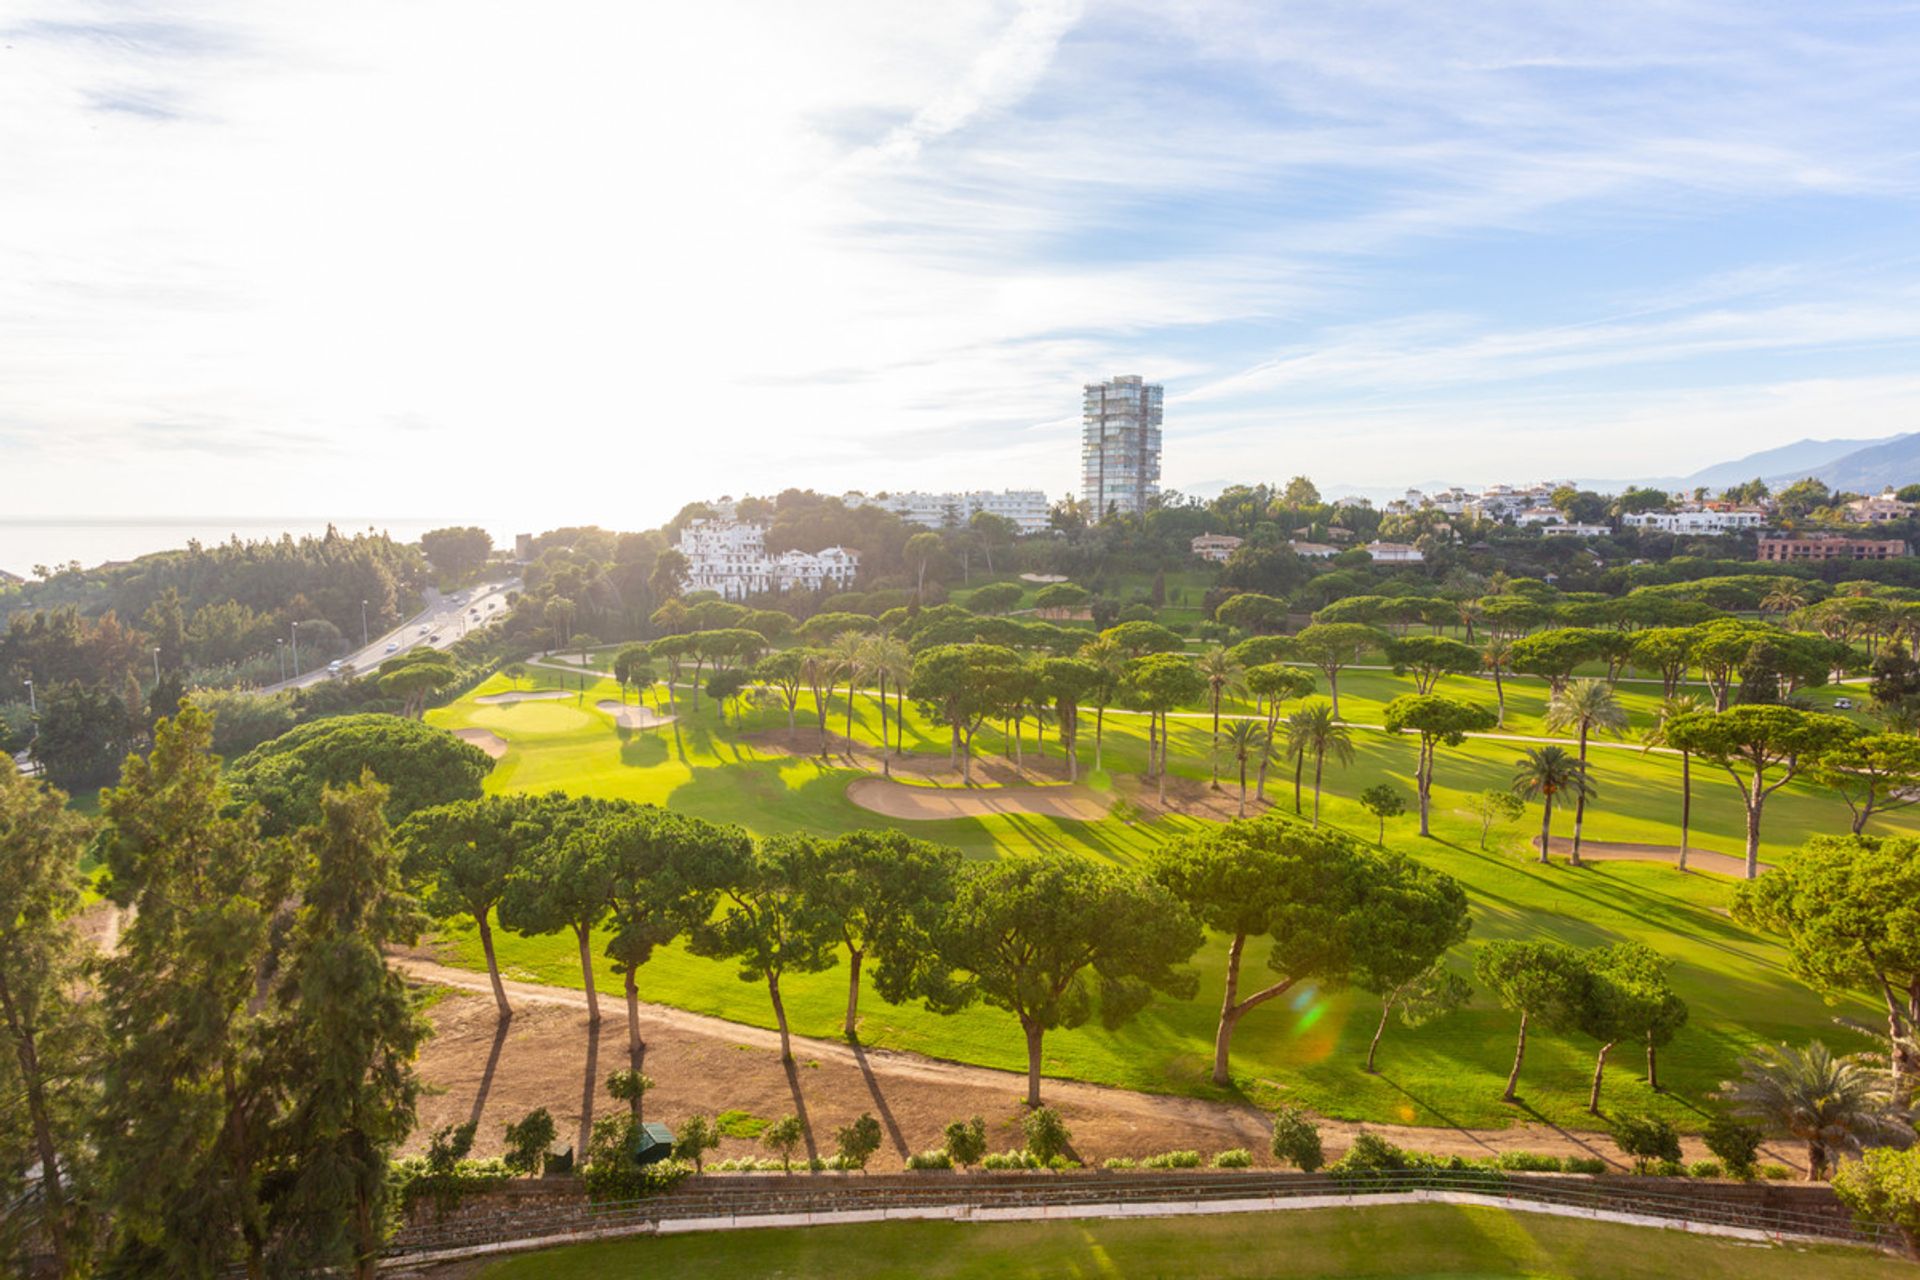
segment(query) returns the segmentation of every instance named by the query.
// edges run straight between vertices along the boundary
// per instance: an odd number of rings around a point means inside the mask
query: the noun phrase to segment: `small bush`
[[[697,1173],[703,1171],[705,1154],[718,1147],[721,1139],[721,1132],[716,1122],[696,1113],[684,1121],[674,1144],[672,1153],[675,1158],[692,1163]]]
[[[949,1124],[944,1131],[944,1151],[951,1164],[966,1169],[978,1164],[986,1153],[986,1126],[983,1118],[977,1115],[966,1121],[956,1121]]]
[[[549,1151],[544,1158],[543,1175],[549,1177],[562,1177],[572,1175],[575,1171],[575,1154],[572,1146],[559,1151]]]
[[[1564,1172],[1591,1175],[1600,1175],[1607,1172],[1608,1165],[1603,1159],[1587,1157],[1575,1157],[1566,1159],[1563,1163]]]
[[[543,1160],[556,1135],[556,1127],[548,1110],[543,1107],[535,1110],[518,1122],[505,1126],[505,1150],[502,1160],[508,1169],[518,1174],[538,1174],[541,1170]]]
[[[1334,1167],[1336,1171],[1391,1171],[1407,1169],[1410,1165],[1409,1153],[1378,1136],[1362,1130],[1357,1134],[1349,1150]]]
[[[450,1174],[470,1153],[477,1126],[474,1122],[470,1122],[456,1126],[444,1126],[431,1134],[425,1159],[426,1171],[432,1175]]]
[[[1116,1171],[1137,1169],[1140,1165],[1136,1159],[1129,1157],[1109,1157],[1103,1163],[1103,1168]]]
[[[783,1170],[790,1169],[794,1152],[805,1139],[805,1125],[796,1115],[789,1115],[764,1127],[761,1136],[762,1145],[769,1150],[779,1154]]]
[[[1142,1161],[1143,1167],[1154,1169],[1188,1169],[1201,1167],[1202,1159],[1199,1152],[1190,1150],[1163,1153],[1151,1156]]]
[[[1679,1160],[1658,1160],[1648,1164],[1644,1172],[1649,1176],[1664,1177],[1687,1177],[1687,1166]]]
[[[1002,1153],[989,1153],[982,1159],[982,1167],[989,1170],[1028,1170],[1042,1167],[1041,1162],[1029,1152],[1015,1149]]]
[[[1760,1165],[1759,1172],[1761,1177],[1767,1180],[1789,1180],[1792,1176],[1791,1171],[1784,1166],[1772,1163]]]
[[[1311,1174],[1324,1165],[1324,1152],[1317,1127],[1305,1113],[1296,1108],[1284,1106],[1275,1111],[1271,1153],[1276,1159]]]
[[[1742,1180],[1750,1180],[1754,1175],[1756,1161],[1762,1137],[1760,1129],[1730,1116],[1719,1116],[1710,1124],[1705,1135],[1705,1143],[1709,1151],[1723,1163],[1729,1175]]]
[[[1223,1150],[1215,1154],[1212,1160],[1212,1166],[1221,1169],[1240,1169],[1252,1167],[1252,1158],[1250,1152],[1242,1148]]]
[[[590,1199],[606,1201],[632,1200],[670,1189],[695,1172],[692,1166],[678,1160],[670,1159],[643,1166],[624,1164],[590,1164],[584,1172]]]
[[[1686,1175],[1693,1178],[1714,1179],[1723,1177],[1723,1169],[1719,1161],[1709,1160],[1700,1160],[1689,1164],[1686,1169]]]
[[[721,1112],[716,1118],[715,1124],[721,1134],[730,1137],[745,1139],[756,1139],[771,1121],[742,1110],[733,1109]]]
[[[1629,1113],[1615,1117],[1611,1126],[1612,1136],[1622,1152],[1633,1159],[1636,1172],[1647,1173],[1649,1165],[1655,1162],[1677,1163],[1681,1158],[1679,1139],[1671,1123],[1661,1118]]]
[[[1049,1164],[1055,1157],[1068,1153],[1071,1143],[1071,1135],[1066,1125],[1052,1108],[1042,1107],[1028,1113],[1023,1122],[1027,1150],[1041,1164]]]
[[[953,1168],[953,1162],[946,1150],[940,1148],[909,1155],[906,1167],[912,1171],[949,1170]]]
[[[843,1167],[863,1171],[868,1161],[879,1149],[883,1140],[880,1123],[869,1113],[863,1113],[853,1124],[840,1129],[836,1134],[837,1158]]]
[[[1560,1172],[1565,1165],[1559,1157],[1525,1152],[1506,1152],[1500,1154],[1492,1163],[1492,1167],[1510,1171],[1539,1172]]]

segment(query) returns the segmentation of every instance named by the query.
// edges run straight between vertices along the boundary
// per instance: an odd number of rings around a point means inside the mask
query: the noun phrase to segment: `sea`
[[[323,534],[330,523],[346,535],[362,532],[383,532],[399,542],[415,542],[427,531],[454,525],[477,525],[489,531],[496,547],[512,548],[515,530],[508,520],[467,517],[379,517],[355,516],[273,517],[170,517],[136,516],[0,517],[0,569],[21,577],[31,577],[35,565],[56,566],[75,561],[88,568],[185,546],[192,541],[208,544],[239,538],[244,541],[274,540],[287,533],[297,537]]]

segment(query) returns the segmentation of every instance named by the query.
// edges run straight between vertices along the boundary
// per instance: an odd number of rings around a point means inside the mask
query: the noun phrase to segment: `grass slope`
[[[1388,842],[1461,879],[1473,899],[1475,935],[1456,962],[1468,966],[1472,947],[1500,937],[1552,936],[1581,946],[1636,939],[1671,957],[1692,1020],[1661,1057],[1662,1094],[1637,1080],[1641,1057],[1628,1045],[1615,1052],[1603,1107],[1653,1110],[1692,1130],[1703,1124],[1700,1100],[1732,1073],[1738,1054],[1761,1042],[1845,1037],[1830,1021],[1837,1011],[1870,1015],[1866,1003],[1830,1009],[1789,974],[1783,948],[1734,924],[1726,914],[1732,882],[1638,862],[1539,866],[1523,847],[1538,811],[1479,848],[1479,826],[1465,808],[1474,791],[1505,786],[1522,744],[1481,740],[1442,754],[1437,773],[1433,840],[1418,840],[1411,815],[1388,824]],[[852,805],[844,796],[850,770],[755,749],[704,700],[695,714],[683,696],[674,729],[619,731],[594,703],[620,694],[612,682],[536,669],[522,685],[576,689],[575,700],[480,706],[473,698],[511,687],[498,677],[428,719],[441,727],[489,727],[511,744],[486,785],[500,791],[560,790],[655,803],[764,834],[893,826],[981,857],[1039,850],[1063,850],[1131,866],[1163,839],[1199,827],[1196,818],[1128,819],[1126,808],[1096,824],[1009,815],[931,823],[894,822]],[[1514,1018],[1486,1002],[1418,1030],[1390,1027],[1375,1077],[1358,1070],[1379,1006],[1365,993],[1304,989],[1247,1017],[1234,1040],[1235,1091],[1265,1101],[1283,1095],[1344,1119],[1498,1127],[1530,1116],[1591,1127],[1583,1105],[1595,1044],[1548,1034],[1531,1036],[1519,1109],[1497,1101],[1511,1059]],[[1203,983],[1194,1001],[1160,1001],[1117,1033],[1091,1026],[1047,1036],[1048,1073],[1149,1090],[1219,1096],[1207,1079],[1225,956],[1216,938],[1195,959]],[[864,1042],[1011,1069],[1024,1068],[1024,1048],[1012,1017],[984,1007],[943,1018],[864,993]],[[1596,747],[1594,769],[1601,802],[1587,816],[1591,840],[1677,841],[1678,759]],[[760,1026],[772,1024],[763,986],[738,981],[732,965],[694,958],[675,945],[661,950],[640,976],[645,998]],[[1411,793],[1412,744],[1382,733],[1357,729],[1354,765],[1328,768],[1325,820],[1371,837],[1375,823],[1350,797],[1384,779]],[[1779,858],[1813,833],[1845,829],[1843,806],[1795,783],[1777,794],[1767,808],[1764,857]],[[1739,853],[1744,813],[1725,775],[1695,767],[1694,844]],[[845,969],[790,978],[782,985],[796,1032],[835,1036],[845,1003]],[[499,953],[508,975],[570,986],[581,980],[570,937],[504,938]],[[1107,715],[1105,773],[1085,775],[1096,788],[1142,769],[1146,751],[1139,717]],[[1353,672],[1343,682],[1343,713],[1363,724],[1408,683],[1383,672]],[[1209,725],[1204,717],[1175,721],[1175,771],[1204,778]],[[1516,682],[1509,696],[1509,729],[1537,732],[1545,687]],[[910,715],[909,746],[944,753],[946,731]],[[455,962],[482,967],[471,929],[445,931]],[[746,734],[784,728],[784,710],[748,709]],[[866,697],[855,705],[856,736],[874,741],[879,716]],[[1269,794],[1291,808],[1291,779],[1274,775]],[[1458,680],[1459,696],[1492,698],[1490,686]],[[983,728],[976,745],[997,751],[999,736]],[[844,702],[836,697],[830,725],[844,728]],[[1090,713],[1081,756],[1092,761]],[[602,990],[616,992],[618,979],[602,971]],[[1571,831],[1571,812],[1555,821],[1558,834]]]
[[[1763,1247],[1671,1231],[1458,1206],[1418,1205],[1220,1216],[1197,1219],[1098,1220],[1022,1223],[897,1222],[640,1238],[563,1248],[506,1260],[483,1271],[484,1280],[705,1275],[834,1276],[839,1280],[910,1276],[957,1280],[1035,1276],[1196,1276],[1305,1280],[1338,1277],[1402,1277],[1408,1280],[1481,1280],[1493,1277],[1552,1277],[1558,1280],[1661,1280],[1679,1274],[1694,1280],[1789,1280],[1813,1274],[1832,1280],[1885,1276],[1896,1264],[1867,1251],[1842,1247]]]

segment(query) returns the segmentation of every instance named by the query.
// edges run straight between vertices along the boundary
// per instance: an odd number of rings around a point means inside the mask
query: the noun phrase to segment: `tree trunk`
[[[1517,1102],[1517,1083],[1523,1064],[1526,1045],[1529,1014],[1523,1010],[1519,1026],[1514,1062],[1501,1101],[1510,1102]]]
[[[1268,772],[1270,756],[1268,751],[1264,750],[1258,765],[1255,796],[1258,802],[1265,803],[1265,788]]]
[[[1607,1042],[1602,1044],[1597,1055],[1596,1062],[1591,1084],[1588,1110],[1590,1114],[1599,1115],[1599,1102],[1605,1065],[1609,1053],[1614,1042]]]
[[[1581,865],[1580,852],[1586,795],[1584,785],[1576,797],[1576,815],[1571,850],[1570,864],[1576,868]],[[1588,729],[1583,721],[1580,732],[1579,743],[1579,760],[1584,778],[1588,752]]]
[[[1329,681],[1331,700],[1331,714],[1334,719],[1340,719],[1339,702],[1338,668],[1327,670]]]
[[[896,682],[896,730],[895,739],[897,755],[904,758],[905,696],[905,682]]]
[[[1432,752],[1434,747],[1429,743],[1423,743],[1416,782],[1418,795],[1420,826],[1420,836],[1424,838],[1430,837],[1429,820],[1431,776],[1433,764]]]
[[[1388,997],[1383,1000],[1381,1014],[1370,1044],[1364,1068],[1365,1073],[1376,1074],[1375,1062],[1378,1046],[1382,1038],[1392,1007],[1392,999]]]
[[[888,736],[888,712],[886,688],[887,680],[886,672],[882,669],[879,673],[880,745],[880,754],[884,778],[891,778],[891,759]]]
[[[1222,1009],[1217,1029],[1215,1055],[1212,1079],[1216,1085],[1224,1086],[1229,1083],[1228,1064],[1230,1039],[1238,1016],[1236,1005],[1239,976],[1246,938],[1245,934],[1236,934],[1230,944]]]
[[[1493,679],[1496,687],[1497,709],[1497,727],[1504,727],[1504,691],[1502,678],[1499,670],[1496,666],[1493,671]]]
[[[627,1012],[628,1066],[635,1074],[639,1073],[644,1056],[644,1045],[640,1034],[636,976],[630,965],[624,976],[623,988]],[[630,1101],[630,1107],[633,1118],[638,1121],[640,1117],[640,1099],[637,1093]]]
[[[1316,751],[1315,758],[1316,764],[1314,776],[1312,825],[1316,827],[1320,824],[1322,779],[1324,760],[1324,750]]]
[[[843,1031],[848,1040],[857,1038],[858,1013],[861,973],[864,954],[863,950],[850,947],[849,984],[847,1007]]]
[[[1030,1109],[1042,1106],[1040,1089],[1042,1056],[1042,1046],[1044,1027],[1023,1015],[1021,1020],[1026,1037],[1028,1057],[1028,1089],[1026,1102]]]
[[[1158,803],[1163,810],[1165,806],[1165,794],[1167,767],[1166,739],[1167,729],[1163,720],[1161,725],[1160,736],[1159,765],[1157,772],[1157,791]]]
[[[1096,728],[1094,769],[1097,774],[1102,768],[1102,743],[1104,712],[1104,704],[1096,706]]]
[[[793,1061],[788,1023],[779,987],[779,975],[770,971],[766,979],[781,1039],[781,1059],[783,1063]]]
[[[575,929],[578,943],[583,974],[584,988],[588,1005],[590,1026],[597,1028],[601,1021],[598,993],[595,984],[593,962],[590,940],[590,929],[577,925]]]
[[[846,722],[846,756],[850,763],[854,759],[855,745],[852,735],[856,696],[854,678],[850,675],[849,679]]]
[[[1210,765],[1211,769],[1211,777],[1210,788],[1215,791],[1221,790],[1218,777],[1219,728],[1220,720],[1220,692],[1216,689],[1213,693],[1212,712],[1212,739]]]
[[[1756,879],[1758,874],[1758,851],[1760,840],[1761,815],[1765,797],[1762,774],[1757,768],[1750,794],[1747,798],[1746,843],[1745,850],[1745,878],[1750,881]]]
[[[58,1274],[64,1277],[70,1273],[70,1255],[65,1197],[66,1192],[37,1056],[36,1037],[21,1017],[6,981],[4,972],[0,972],[0,1008],[4,1008],[10,1032],[14,1038],[33,1134],[34,1148],[40,1160],[46,1208],[44,1217],[49,1245],[53,1252]]]
[[[1690,823],[1690,753],[1682,752],[1683,793],[1680,850],[1677,862],[1678,868],[1683,871],[1687,869]]]
[[[1543,817],[1540,841],[1539,863],[1546,864],[1550,862],[1550,850],[1552,803],[1551,793],[1545,793],[1543,801]]]
[[[488,910],[475,914],[492,989],[497,1003],[499,1019],[504,1021],[512,1017],[513,1011],[509,1003],[498,968]]]
[[[1245,817],[1247,794],[1247,762],[1244,756],[1238,758],[1239,770],[1239,793],[1237,817]]]
[[[1646,1082],[1650,1089],[1656,1092],[1660,1091],[1657,1072],[1657,1051],[1652,1032],[1648,1031],[1646,1038]]]
[[[1302,780],[1304,768],[1305,752],[1303,751],[1296,755],[1296,765],[1294,783],[1295,815],[1299,816],[1302,812]]]

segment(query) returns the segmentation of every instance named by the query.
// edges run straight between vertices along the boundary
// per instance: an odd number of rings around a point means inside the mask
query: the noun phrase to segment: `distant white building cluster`
[[[836,545],[814,553],[791,550],[773,556],[765,547],[766,524],[732,519],[695,519],[683,528],[676,547],[687,560],[689,590],[712,590],[728,600],[739,601],[753,595],[794,590],[818,591],[829,586],[839,590],[850,587],[858,571],[858,552]]]
[[[1623,526],[1631,528],[1645,529],[1679,535],[1717,535],[1764,528],[1769,520],[1768,513],[1756,507],[1731,507],[1719,504],[1684,503],[1681,509],[1668,512],[1647,512],[1621,516]]]
[[[1011,521],[1022,536],[1046,531],[1049,526],[1050,503],[1044,490],[1010,490],[1001,491],[905,492],[868,495],[852,491],[842,496],[842,501],[847,507],[876,506],[893,512],[910,522],[935,530],[968,525],[976,513],[983,512]]]

